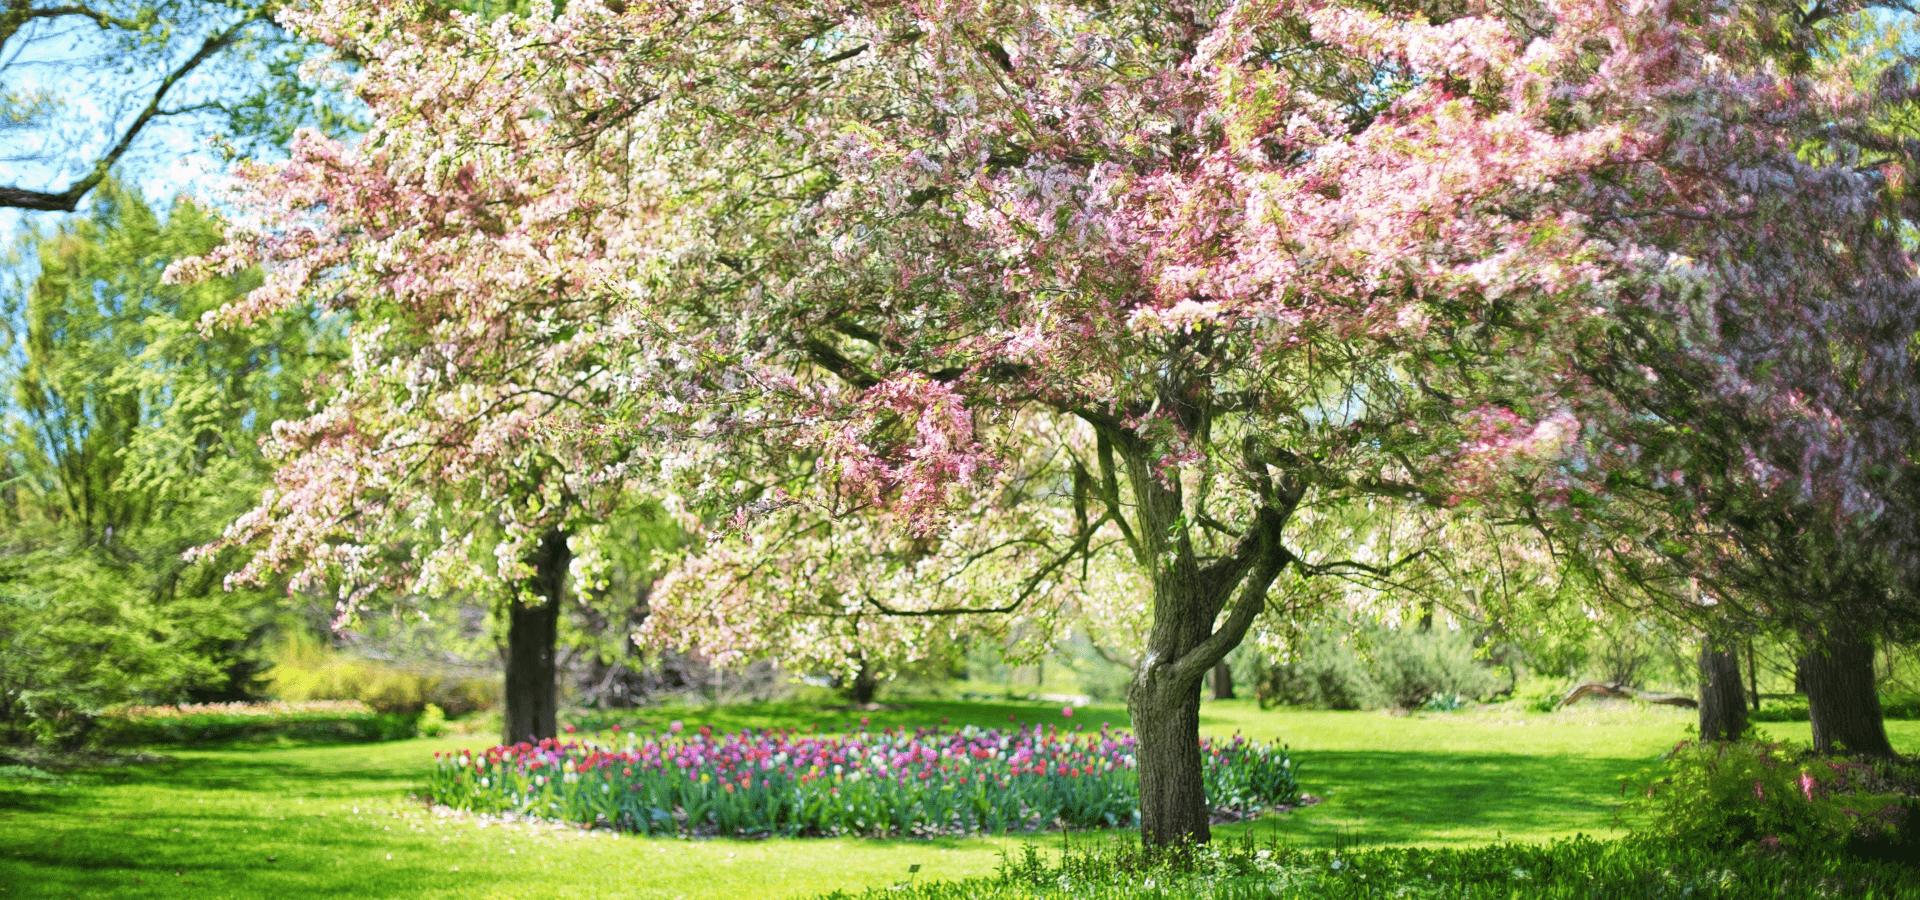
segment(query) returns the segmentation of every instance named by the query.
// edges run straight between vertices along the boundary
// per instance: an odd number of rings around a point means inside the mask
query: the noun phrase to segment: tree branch
[[[196,53],[167,75],[157,88],[146,107],[123,132],[117,143],[97,161],[89,173],[57,193],[0,185],[0,207],[45,211],[72,212],[83,197],[95,188],[129,149],[140,132],[152,119],[163,114],[161,104],[171,88],[207,60],[233,43],[243,29],[269,14],[275,8],[272,3],[260,6],[225,30],[208,38]]]
[[[1270,587],[1288,563],[1297,561],[1281,542],[1285,518],[1275,511],[1264,509],[1253,531],[1259,536],[1257,557],[1239,598],[1234,604],[1225,622],[1205,640],[1190,649],[1171,665],[1170,675],[1177,682],[1198,679],[1233,648],[1241,643],[1255,618],[1266,608]]]

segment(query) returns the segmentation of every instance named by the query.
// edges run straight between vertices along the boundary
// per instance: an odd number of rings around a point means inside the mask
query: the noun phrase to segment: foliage
[[[1646,834],[1663,841],[1718,850],[1756,846],[1802,854],[1841,845],[1851,839],[1907,827],[1897,795],[1872,791],[1884,780],[1870,763],[1814,757],[1805,750],[1785,744],[1689,741],[1674,749],[1656,782],[1622,786],[1643,792],[1631,804],[1647,815]]]
[[[1545,475],[1528,489],[1557,510],[1597,503],[1608,468],[1637,466],[1638,447],[1613,445],[1599,433],[1636,420],[1565,355],[1605,340],[1616,319],[1664,319],[1692,340],[1685,353],[1797,436],[1825,419],[1832,365],[1780,365],[1767,354],[1717,353],[1714,321],[1741,322],[1755,348],[1778,326],[1823,335],[1857,317],[1740,307],[1772,292],[1743,289],[1746,228],[1844,220],[1869,239],[1881,222],[1877,183],[1849,163],[1814,169],[1789,151],[1799,133],[1870,116],[1880,97],[1858,89],[1759,91],[1779,47],[1753,37],[1776,24],[1743,7],[1651,17],[1547,5],[1534,17],[1472,6],[1452,21],[1399,20],[1335,3],[1231,6],[1199,23],[1145,7],[1108,17],[1068,5],[947,10],[931,32],[905,11],[833,21],[759,6],[689,22],[650,6],[582,6],[528,18],[419,20],[386,5],[341,3],[297,20],[318,37],[368,59],[359,84],[380,119],[364,150],[306,138],[287,169],[249,175],[265,219],[220,259],[286,259],[285,274],[235,315],[302,300],[402,314],[378,356],[440,385],[449,362],[409,341],[430,332],[456,348],[460,390],[514,391],[520,365],[473,354],[557,354],[623,370],[621,424],[723,440],[670,460],[701,492],[749,502],[742,522],[788,535],[715,548],[718,567],[765,547],[901,545],[911,553],[812,555],[871,570],[844,583],[954,583],[904,574],[999,546],[1006,567],[1027,572],[1066,551],[1158,545],[1164,524],[1224,556],[1258,510],[1293,509],[1245,483],[1273,464],[1318,491],[1462,502],[1511,466]],[[787,612],[818,622],[812,604],[873,613],[857,591],[808,592],[795,572],[763,567],[727,616],[652,621],[682,641],[706,620],[726,622],[723,653]],[[966,531],[950,512],[1021,491],[1049,459],[1084,513],[1000,503],[1003,514],[1084,523],[1088,540],[1047,548]],[[1869,283],[1899,291],[1890,243],[1827,267],[1823,239],[1768,238],[1808,295],[1843,306]],[[340,497],[293,489],[320,480],[307,470],[249,526],[293,554],[325,537],[301,523]],[[1151,494],[1147,472],[1193,475],[1168,522],[1124,530],[1118,479]],[[319,457],[342,450],[341,415],[382,416],[374,383],[304,431]],[[515,410],[446,446],[498,454],[526,422]],[[1703,123],[1675,145],[1665,129],[1682,106]],[[475,229],[489,208],[551,210]],[[543,293],[488,299],[500,284],[543,284]],[[1424,210],[1445,208],[1445,241],[1426,233]],[[387,221],[401,209],[433,219],[426,231]],[[1314,53],[1263,53],[1310,33]],[[769,108],[792,117],[792,130],[761,127]],[[572,72],[628,72],[585,88]],[[1472,172],[1432,168],[1459,157],[1482,160]],[[1815,459],[1853,458],[1847,448],[1820,444]],[[1772,435],[1754,432],[1755,453],[1774,458]],[[856,510],[878,521],[817,523]],[[1244,366],[1284,350],[1286,366]],[[1584,465],[1542,467],[1565,450]],[[1779,172],[1747,183],[1723,172]],[[1101,469],[1098,437],[1118,461]],[[1590,93],[1572,109],[1550,98]],[[911,545],[932,528],[942,546]],[[756,641],[799,652],[805,641]]]
[[[180,554],[214,537],[265,482],[265,466],[255,444],[276,420],[299,411],[327,351],[329,329],[301,316],[277,317],[208,338],[197,331],[200,318],[258,283],[247,271],[192,286],[162,284],[161,272],[175,258],[203,252],[217,242],[223,223],[191,203],[177,203],[163,219],[135,193],[110,181],[99,189],[88,216],[27,238],[20,249],[38,260],[38,273],[0,291],[11,351],[0,364],[13,393],[0,417],[0,591],[0,732],[13,741],[36,734],[69,743],[84,738],[88,720],[115,704],[246,698],[256,693],[262,638],[273,621],[279,586],[223,593],[219,576],[245,559],[238,550],[190,564]]]
[[[1836,856],[1791,859],[1635,842],[1603,842],[1584,837],[1541,845],[1504,843],[1476,849],[1419,849],[1305,850],[1278,845],[1260,846],[1249,839],[1157,854],[1124,844],[1070,846],[1056,859],[1029,846],[1004,860],[996,876],[822,895],[833,900],[896,898],[903,900],[1040,900],[1069,897],[1078,900],[1295,900],[1340,900],[1384,897],[1459,900],[1506,900],[1519,897],[1553,900],[1604,897],[1777,898],[1894,897],[1920,887],[1911,869]]]
[[[293,701],[332,700],[360,701],[378,711],[419,714],[431,705],[457,718],[498,704],[499,687],[491,680],[421,671],[335,651],[320,643],[293,632],[282,639],[269,674],[270,691],[279,699]]]
[[[456,808],[606,824],[643,833],[743,835],[924,835],[977,832],[989,834],[1053,827],[1125,827],[1134,824],[1139,801],[1133,736],[1118,732],[1066,732],[1039,725],[1004,732],[967,726],[949,731],[924,728],[828,737],[748,731],[716,737],[705,725],[683,738],[677,721],[666,732],[643,739],[630,732],[623,747],[595,742],[523,744],[443,757],[426,789],[431,801]],[[1204,747],[1206,796],[1216,810],[1242,812],[1298,801],[1293,763],[1285,749],[1236,739]]]
[[[104,746],[201,745],[216,743],[344,742],[353,743],[399,740],[420,736],[422,715],[375,711],[361,703],[323,701],[318,703],[212,704],[183,707],[135,707],[113,713],[101,719],[95,740]]]
[[[1442,625],[1424,631],[1407,625],[1396,627],[1364,620],[1326,624],[1310,630],[1285,661],[1266,665],[1256,684],[1256,695],[1263,705],[1280,704],[1336,709],[1421,708],[1436,700],[1481,699],[1502,685],[1504,677],[1478,659],[1471,632]]]
[[[100,565],[97,557],[43,552],[0,556],[0,743],[44,743],[70,749],[90,740],[97,717],[109,707],[137,699],[178,696],[188,687],[216,680],[220,674],[213,661],[199,651],[202,638],[226,625],[217,608],[199,607],[209,616],[175,620],[156,607],[138,586],[128,584],[124,572]]]

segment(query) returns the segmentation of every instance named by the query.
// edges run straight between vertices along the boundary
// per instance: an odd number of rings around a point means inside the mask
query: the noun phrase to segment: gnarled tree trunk
[[[1290,482],[1268,492],[1270,504],[1259,509],[1229,554],[1203,562],[1186,527],[1178,479],[1164,479],[1147,453],[1136,444],[1124,458],[1134,494],[1138,559],[1149,568],[1153,590],[1151,628],[1128,691],[1128,704],[1137,740],[1142,842],[1153,847],[1210,841],[1210,812],[1203,786],[1198,729],[1200,690],[1206,672],[1242,641],[1255,617],[1265,609],[1268,588],[1292,558],[1281,542],[1282,529],[1305,488]],[[1112,452],[1113,442],[1103,433],[1100,443],[1103,456]]]
[[[1748,720],[1741,682],[1741,670],[1734,640],[1710,631],[1702,637],[1698,661],[1701,693],[1699,707],[1699,733],[1701,741],[1732,741],[1740,739],[1748,729]]]
[[[548,532],[526,560],[535,572],[521,591],[509,601],[507,645],[505,651],[504,744],[553,737],[557,732],[557,682],[555,664],[558,621],[567,573],[572,558],[566,531],[558,529]]]
[[[1875,683],[1873,639],[1850,625],[1836,622],[1823,632],[1808,632],[1800,663],[1810,710],[1814,748],[1819,753],[1841,752],[1884,757],[1894,757],[1885,729]]]

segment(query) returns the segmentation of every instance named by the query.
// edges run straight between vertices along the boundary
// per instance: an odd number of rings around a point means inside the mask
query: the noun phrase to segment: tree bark
[[[557,684],[555,661],[558,622],[567,573],[572,558],[566,531],[556,529],[546,534],[527,560],[535,573],[509,602],[509,623],[505,667],[503,743],[550,738],[557,734]]]
[[[1287,519],[1304,493],[1304,486],[1289,481],[1271,489],[1229,554],[1202,562],[1185,519],[1178,478],[1164,478],[1145,448],[1134,444],[1124,456],[1134,495],[1136,559],[1148,572],[1152,586],[1152,620],[1142,654],[1129,687],[1128,704],[1137,740],[1142,842],[1151,847],[1210,841],[1210,812],[1203,786],[1198,729],[1200,690],[1205,673],[1243,640],[1255,617],[1265,609],[1268,589],[1292,558],[1280,539]],[[1102,434],[1101,453],[1111,453],[1115,440]]]
[[[1129,709],[1137,740],[1137,767],[1139,775],[1142,841],[1151,847],[1211,841],[1210,812],[1204,790],[1198,735],[1200,689],[1199,678],[1180,678],[1164,670],[1137,677],[1129,692]]]
[[[1212,667],[1212,699],[1217,700],[1235,699],[1235,695],[1230,664],[1224,658]]]
[[[1896,756],[1887,737],[1875,683],[1873,639],[1849,625],[1838,623],[1823,633],[1809,631],[1800,661],[1808,699],[1815,752],[1826,754],[1839,752],[1889,758]]]
[[[1741,682],[1741,669],[1734,642],[1730,638],[1710,632],[1702,637],[1698,661],[1701,693],[1698,714],[1700,740],[1720,742],[1739,740],[1747,731],[1748,720]]]

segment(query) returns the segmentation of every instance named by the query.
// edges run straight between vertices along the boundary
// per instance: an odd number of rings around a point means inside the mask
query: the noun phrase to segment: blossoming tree
[[[1741,393],[1767,415],[1751,449],[1794,445],[1835,511],[1878,502],[1849,461],[1886,452],[1884,435],[1815,439],[1852,383],[1907,372],[1902,348],[1827,380],[1817,347],[1781,342],[1866,318],[1912,334],[1906,262],[1881,242],[1857,253],[1825,235],[1872,236],[1886,221],[1879,173],[1795,157],[1797,130],[1865,115],[1873,95],[1783,64],[1769,41],[1800,20],[1752,3],[1378,3],[1290,0],[1202,3],[589,3],[494,22],[335,0],[288,21],[365,63],[355,86],[379,118],[352,148],[309,135],[286,164],[248,172],[255,223],[200,268],[266,261],[271,279],[236,315],[300,301],[379,310],[396,324],[373,344],[427,331],[450,358],[496,351],[504,333],[525,338],[499,367],[408,380],[405,397],[451,398],[590,368],[608,393],[564,421],[551,447],[642,444],[687,502],[735,510],[709,552],[656,597],[649,628],[676,641],[825,660],[875,636],[902,653],[958,616],[1038,615],[1071,603],[1138,619],[1145,634],[1128,701],[1139,739],[1143,836],[1153,844],[1209,837],[1196,740],[1201,677],[1246,635],[1282,572],[1379,571],[1393,564],[1365,546],[1323,549],[1295,523],[1303,503],[1504,504],[1514,496],[1574,521],[1638,451],[1611,436],[1639,414],[1591,364],[1639,312],[1673,325],[1712,386]],[[245,525],[295,555],[332,552],[304,501],[283,493]],[[346,497],[379,461],[363,456],[312,482]],[[484,454],[431,474],[448,485],[499,477]],[[1770,344],[1728,347],[1712,324],[1736,313]],[[395,389],[378,405],[400,428],[417,415]],[[1764,490],[1782,477],[1762,464],[1748,480]]]

